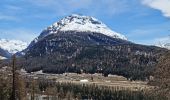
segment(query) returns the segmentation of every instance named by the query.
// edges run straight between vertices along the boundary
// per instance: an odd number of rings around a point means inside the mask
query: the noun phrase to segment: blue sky
[[[68,15],[75,14],[80,14],[85,15],[92,16],[100,20],[113,30],[124,35],[131,41],[142,44],[153,44],[161,40],[167,39],[168,35],[170,35],[170,0],[0,0],[0,38],[13,39],[18,39],[24,41],[29,42],[33,39],[38,36],[43,29],[64,17]]]

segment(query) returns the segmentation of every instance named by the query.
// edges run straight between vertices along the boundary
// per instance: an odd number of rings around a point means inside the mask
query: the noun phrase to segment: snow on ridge
[[[97,19],[89,16],[85,16],[74,14],[70,16],[68,16],[57,22],[52,25],[46,29],[46,30],[50,31],[46,34],[41,34],[44,35],[40,37],[44,37],[50,34],[53,34],[58,32],[59,31],[70,31],[87,32],[92,32],[101,33],[108,36],[115,38],[119,38],[125,40],[127,40],[127,38],[123,35],[119,33],[113,31],[109,28],[103,23]]]
[[[28,44],[22,41],[18,40],[12,40],[4,39],[0,39],[0,48],[1,48],[7,51],[12,54],[16,54],[14,53],[21,51],[27,47],[28,45]]]
[[[170,43],[164,43],[166,44],[162,43],[159,43],[155,45],[162,48],[165,48],[170,50]]]
[[[6,57],[0,56],[0,60],[7,59]]]
[[[155,46],[156,46],[169,49],[170,51],[170,37],[164,37],[166,38],[161,38],[156,41]]]

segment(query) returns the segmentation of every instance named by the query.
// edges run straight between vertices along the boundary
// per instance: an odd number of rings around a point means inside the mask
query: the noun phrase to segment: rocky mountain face
[[[23,67],[29,72],[42,70],[43,72],[50,73],[59,73],[70,72],[83,73],[81,72],[90,73],[102,73],[107,76],[109,74],[113,74],[122,75],[128,78],[133,79],[145,79],[151,75],[155,65],[158,61],[161,54],[168,50],[153,46],[146,46],[133,43],[127,40],[125,36],[119,33],[113,31],[100,21],[92,17],[86,16],[76,15],[72,15],[66,17],[47,28],[43,30],[39,37],[33,40],[27,48],[20,53],[24,55],[21,61],[20,67]]]
[[[7,59],[9,56],[10,58],[10,53],[9,53],[3,49],[0,48],[0,60]]]

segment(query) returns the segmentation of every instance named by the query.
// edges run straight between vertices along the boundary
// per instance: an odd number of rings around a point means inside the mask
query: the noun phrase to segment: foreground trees
[[[26,95],[25,84],[24,79],[18,74],[20,73],[16,71],[16,59],[15,54],[12,58],[12,60],[11,67],[4,67],[4,71],[1,70],[0,73],[0,100],[26,100]]]
[[[12,78],[10,77],[1,77],[4,76],[0,74],[0,100],[20,100],[26,100],[26,94],[25,83],[21,77],[17,76],[16,81],[15,90],[15,99],[14,99],[14,95],[13,97],[12,92],[13,94],[12,89],[13,89],[12,86],[12,81],[11,83]]]
[[[155,73],[155,80],[162,88],[166,88],[170,89],[170,52],[167,53],[163,56],[162,57],[159,62],[157,66],[156,72]]]
[[[4,79],[1,75],[0,77],[0,100],[9,100],[9,99],[11,95],[11,87],[10,80],[8,80]]]
[[[150,84],[155,85],[160,87],[159,90],[161,93],[167,95],[169,98],[170,100],[170,52],[169,52],[165,54],[164,54],[159,61],[159,63],[157,65],[156,70],[154,74],[154,80],[151,81]]]

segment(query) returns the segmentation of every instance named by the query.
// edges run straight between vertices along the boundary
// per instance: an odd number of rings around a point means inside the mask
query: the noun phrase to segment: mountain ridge
[[[14,40],[4,39],[0,39],[0,48],[1,48],[10,53],[10,54],[14,54],[20,51],[21,51],[26,48],[28,44],[25,42],[18,40]]]
[[[114,37],[106,34],[94,31],[87,31],[67,30],[65,31],[55,30],[56,28],[55,26],[54,29],[48,28],[49,30],[42,31],[38,37],[34,39],[26,49],[21,52],[25,55],[21,55],[21,62],[18,66],[25,69],[28,72],[32,72],[41,70],[45,73],[50,73],[61,74],[65,72],[84,73],[101,73],[105,75],[112,74],[121,75],[128,78],[136,80],[137,79],[145,80],[147,78],[151,75],[158,61],[160,56],[168,50],[154,46],[147,46],[133,43],[127,40],[128,39]]]
[[[164,38],[163,40],[159,40],[155,45],[159,47],[165,48],[170,50],[170,37],[166,37],[168,38]]]

